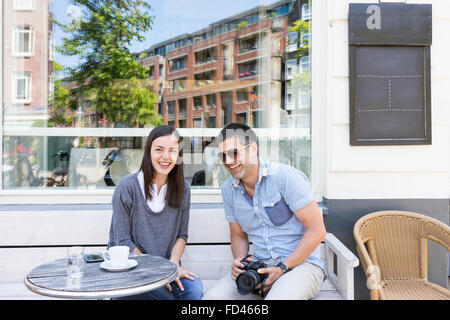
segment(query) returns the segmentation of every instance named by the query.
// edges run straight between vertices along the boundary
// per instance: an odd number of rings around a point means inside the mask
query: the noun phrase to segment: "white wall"
[[[313,80],[312,87],[313,131],[312,135],[313,161],[312,177],[314,190],[318,197],[323,196],[329,199],[400,199],[417,198],[436,199],[449,198],[450,136],[449,125],[450,121],[450,67],[448,33],[450,29],[450,1],[436,0],[407,1],[408,4],[417,3],[431,3],[433,7],[433,43],[431,47],[432,145],[418,146],[349,146],[349,86],[348,43],[348,8],[350,2],[365,3],[373,3],[377,1],[313,0],[312,5],[313,18],[312,65]]]

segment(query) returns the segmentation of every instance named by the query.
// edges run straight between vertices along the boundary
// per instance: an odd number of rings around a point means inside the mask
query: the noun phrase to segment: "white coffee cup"
[[[105,260],[109,261],[112,267],[123,267],[128,265],[129,250],[129,246],[114,246],[103,252],[103,256]]]

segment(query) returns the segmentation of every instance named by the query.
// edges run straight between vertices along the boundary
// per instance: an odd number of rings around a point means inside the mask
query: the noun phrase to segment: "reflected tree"
[[[136,56],[131,53],[129,48],[132,43],[145,40],[144,35],[151,29],[152,18],[148,13],[150,9],[149,1],[137,0],[69,0],[72,6],[79,9],[80,15],[71,15],[65,24],[54,20],[55,24],[62,28],[65,33],[62,44],[55,49],[63,55],[77,57],[79,61],[77,65],[65,69],[67,77],[65,81],[69,83],[70,96],[75,97],[79,100],[87,96],[98,114],[102,116],[115,125],[133,127],[153,126],[162,123],[161,118],[155,110],[156,97],[152,90],[151,83],[146,81],[148,68],[141,65]]]

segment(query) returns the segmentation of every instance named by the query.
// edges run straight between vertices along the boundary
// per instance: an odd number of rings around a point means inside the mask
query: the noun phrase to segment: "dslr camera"
[[[267,274],[260,274],[256,271],[261,268],[265,268],[268,266],[256,257],[257,261],[247,262],[246,259],[250,256],[248,256],[239,262],[245,266],[239,269],[246,271],[239,275],[236,279],[236,283],[238,292],[243,295],[246,295],[252,292],[257,294],[259,290],[255,290],[256,286],[261,283],[263,289],[264,282],[268,276]]]

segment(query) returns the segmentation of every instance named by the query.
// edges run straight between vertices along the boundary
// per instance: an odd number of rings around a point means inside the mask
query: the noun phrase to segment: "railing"
[[[250,70],[252,71],[240,72],[238,74],[239,79],[241,79],[251,77],[258,75],[258,71],[256,70]]]

